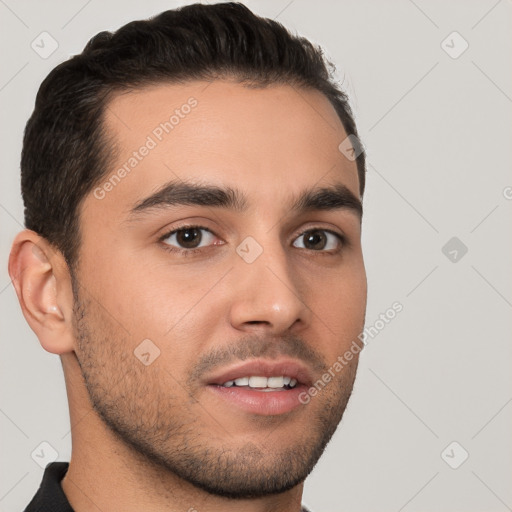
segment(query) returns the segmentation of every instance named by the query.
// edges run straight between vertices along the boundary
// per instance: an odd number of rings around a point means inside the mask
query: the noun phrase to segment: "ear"
[[[23,314],[31,328],[37,336],[44,349],[51,353],[62,354],[73,351],[74,347],[74,339],[72,326],[73,298],[71,283],[71,278],[67,264],[62,254],[34,231],[24,230],[17,235],[13,243],[9,259],[9,273],[18,297]]]

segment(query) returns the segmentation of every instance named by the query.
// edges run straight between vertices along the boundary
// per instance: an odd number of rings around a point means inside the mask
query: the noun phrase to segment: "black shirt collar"
[[[53,462],[46,466],[41,484],[37,492],[27,507],[24,512],[74,512],[62,489],[61,482],[68,469],[69,462]]]

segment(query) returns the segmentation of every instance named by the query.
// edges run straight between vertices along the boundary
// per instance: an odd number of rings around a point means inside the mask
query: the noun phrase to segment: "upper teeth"
[[[230,387],[234,385],[239,386],[248,386],[252,388],[281,388],[285,386],[294,387],[298,384],[296,379],[285,376],[274,376],[270,377],[258,376],[249,376],[247,377],[243,377],[228,381],[223,384],[224,387]]]

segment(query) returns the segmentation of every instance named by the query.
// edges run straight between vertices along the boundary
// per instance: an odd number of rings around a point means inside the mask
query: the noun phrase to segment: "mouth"
[[[288,413],[303,403],[299,399],[300,394],[310,387],[312,380],[308,368],[298,361],[290,360],[271,361],[261,359],[251,361],[227,369],[207,380],[207,388],[231,407],[234,406],[246,412],[261,415],[278,415]]]

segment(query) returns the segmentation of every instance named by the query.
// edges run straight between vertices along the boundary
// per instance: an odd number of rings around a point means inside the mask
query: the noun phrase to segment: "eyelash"
[[[212,247],[211,245],[205,248],[179,249],[164,242],[164,240],[168,238],[177,232],[189,229],[197,229],[204,230],[215,236],[218,236],[209,229],[203,226],[197,225],[184,225],[172,229],[174,230],[168,232],[159,238],[159,241],[163,247],[164,250],[175,254],[179,254],[185,257],[189,257],[193,255],[205,251],[208,247]],[[323,231],[331,234],[337,237],[342,247],[349,245],[345,235],[331,230],[319,227],[310,227],[296,236],[296,239],[312,231]],[[327,255],[336,255],[343,249],[341,248],[334,253],[321,250],[317,251],[311,250],[309,251]]]

